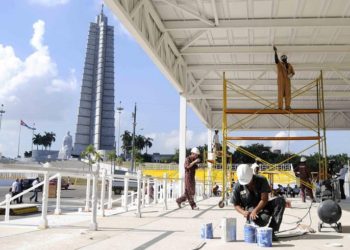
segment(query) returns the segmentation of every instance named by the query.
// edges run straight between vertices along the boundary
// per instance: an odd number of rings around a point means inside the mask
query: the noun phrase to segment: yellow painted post
[[[324,158],[324,178],[327,179],[327,167],[328,163],[327,158],[327,149],[326,132],[326,120],[325,113],[324,96],[323,79],[323,73],[321,69],[320,79],[321,77],[321,87],[322,105],[323,123],[323,140]]]
[[[222,191],[222,200],[224,201],[226,193],[226,190],[227,166],[226,146],[227,142],[226,143],[227,135],[227,118],[226,114],[227,104],[227,81],[225,76],[225,72],[223,72],[223,103],[222,122],[222,136],[223,140],[222,145],[222,163],[223,175],[223,179],[222,186],[223,184]]]

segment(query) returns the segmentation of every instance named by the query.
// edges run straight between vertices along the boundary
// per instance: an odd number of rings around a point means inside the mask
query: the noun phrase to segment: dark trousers
[[[345,193],[344,190],[344,179],[339,179],[340,189],[341,195],[341,199],[346,199]]]
[[[13,197],[19,193],[17,192],[12,192],[12,197]],[[19,198],[14,199],[16,200],[12,200],[18,204],[19,202]]]
[[[300,187],[301,197],[303,202],[305,202],[306,198],[306,195],[308,195],[313,201],[314,199],[312,188],[311,190],[310,188],[305,186],[306,185],[301,184]]]
[[[269,227],[273,229],[273,233],[278,232],[281,224],[285,208],[286,200],[282,197],[278,197],[276,198],[268,201],[267,205],[265,206],[263,210],[259,212],[258,217],[254,222],[257,225],[262,227],[267,225],[269,222]]]
[[[33,190],[34,194],[30,197],[30,202],[34,197],[36,203],[37,201],[38,193],[37,189],[35,189]]]
[[[188,200],[190,205],[192,208],[196,207],[196,203],[194,202],[193,195],[190,195],[188,190],[186,189],[185,188],[185,193],[175,201],[178,203],[185,202],[187,200]]]

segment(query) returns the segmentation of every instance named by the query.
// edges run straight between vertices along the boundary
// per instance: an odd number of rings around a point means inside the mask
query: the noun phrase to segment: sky
[[[20,144],[19,142],[20,120],[37,128],[36,133],[52,132],[56,133],[56,141],[51,148],[57,151],[61,147],[64,135],[70,131],[74,138],[76,127],[82,75],[89,24],[94,21],[101,8],[101,0],[12,0],[10,1],[1,1],[0,18],[0,104],[4,104],[5,114],[3,115],[0,133],[0,152],[6,157],[16,157],[19,146],[20,154],[31,149],[32,131],[24,127],[21,128]],[[108,16],[109,25],[115,26],[115,102],[118,107],[120,102],[124,109],[120,117],[120,131],[128,130],[132,132],[132,114],[135,102],[137,104],[137,133],[154,139],[152,148],[148,152],[173,153],[178,146],[179,110],[179,95],[173,86],[166,79],[124,27],[105,6],[104,13]],[[207,130],[190,108],[188,108],[187,119],[187,147],[202,145],[207,143]],[[328,150],[331,154],[342,153],[350,153],[349,141],[350,132],[328,132]],[[267,144],[276,149],[299,151],[303,146],[295,143],[275,142]],[[274,131],[263,135],[285,135],[288,131]],[[246,132],[241,135],[262,135],[255,132]],[[116,113],[116,136],[118,133],[118,113]],[[241,142],[242,146],[249,142]]]

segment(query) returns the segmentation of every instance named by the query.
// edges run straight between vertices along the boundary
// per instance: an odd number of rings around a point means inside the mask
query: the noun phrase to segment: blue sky
[[[82,73],[89,23],[93,21],[100,10],[101,1],[71,0],[12,0],[2,1],[0,12],[0,103],[4,103],[6,112],[3,117],[0,135],[0,151],[4,155],[12,157],[17,155],[19,123],[22,118],[28,125],[36,124],[37,132],[52,131],[56,133],[58,139],[53,145],[53,149],[60,149],[63,137],[69,130],[74,137],[75,133]],[[133,129],[131,115],[135,101],[138,105],[138,116],[137,123],[138,132],[154,138],[154,145],[149,152],[173,153],[178,144],[179,110],[179,97],[177,92],[160,72],[136,42],[105,6],[105,13],[109,19],[109,24],[115,26],[115,104],[121,101],[124,110],[121,116],[121,131]],[[206,144],[207,131],[189,107],[187,125],[189,146]],[[350,152],[347,143],[350,137],[350,132],[328,132],[329,149],[330,153]],[[20,153],[31,149],[31,131],[22,126]],[[297,151],[301,144],[292,143],[288,145],[292,150]],[[287,144],[273,146],[285,148]],[[116,114],[116,129],[118,126],[118,118]],[[257,134],[251,132],[247,134]]]

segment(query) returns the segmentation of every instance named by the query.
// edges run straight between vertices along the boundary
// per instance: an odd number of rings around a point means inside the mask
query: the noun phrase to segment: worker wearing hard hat
[[[291,110],[291,79],[295,74],[295,72],[291,64],[287,62],[287,58],[286,54],[281,56],[281,62],[279,59],[277,53],[277,49],[274,45],[273,48],[275,52],[275,62],[277,66],[277,74],[278,92],[278,107],[279,109],[283,109],[283,97],[285,97],[285,106],[287,110]]]
[[[259,158],[256,158],[255,161],[251,166],[252,170],[253,170],[253,174],[257,175],[258,173],[259,175]]]
[[[310,171],[307,166],[306,164],[306,160],[308,160],[304,157],[301,157],[299,165],[295,168],[294,169],[295,175],[300,178],[301,181],[300,186],[300,190],[302,201],[305,202],[306,200],[306,195],[307,195],[311,198],[313,202],[317,202],[316,201],[314,197],[312,189],[310,188],[312,185],[312,177]]]
[[[192,148],[190,156],[186,158],[184,166],[185,170],[185,191],[183,195],[176,200],[176,201],[180,209],[181,207],[181,203],[186,201],[187,200],[188,200],[190,205],[193,210],[195,210],[199,209],[194,201],[193,197],[195,194],[195,173],[198,167],[198,163],[200,162],[199,156],[200,152],[198,148]]]
[[[238,180],[233,189],[231,201],[234,205],[236,211],[242,214],[249,222],[253,222],[259,226],[266,226],[269,222],[269,227],[271,227],[273,231],[273,241],[277,241],[278,239],[275,233],[278,232],[281,224],[286,202],[283,197],[277,197],[271,200],[268,200],[268,195],[271,191],[271,189],[266,178],[262,176],[253,174],[253,169],[246,164],[240,164],[237,169],[237,174]]]

